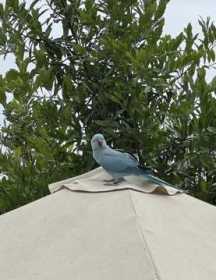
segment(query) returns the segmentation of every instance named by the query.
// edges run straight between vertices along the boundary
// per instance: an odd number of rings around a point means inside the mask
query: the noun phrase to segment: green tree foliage
[[[33,1],[30,6],[23,1],[7,0],[5,5],[0,4],[0,54],[4,55],[11,54],[15,56],[17,68],[9,70],[0,80],[0,99],[7,121],[1,132],[2,153],[0,157],[0,168],[5,177],[0,183],[0,213],[4,212],[24,204],[48,193],[48,183],[82,173],[94,167],[89,142],[92,135],[97,132],[103,132],[110,144],[138,153],[142,163],[157,170],[159,176],[190,191],[195,196],[212,203],[216,205],[216,78],[210,81],[206,80],[206,72],[215,65],[216,26],[209,19],[205,20],[200,19],[201,34],[194,34],[190,23],[176,38],[163,34],[164,13],[169,0],[117,0],[47,0],[45,4],[37,0]],[[9,93],[14,97],[9,102],[6,97]],[[54,29],[59,35],[54,37]]]

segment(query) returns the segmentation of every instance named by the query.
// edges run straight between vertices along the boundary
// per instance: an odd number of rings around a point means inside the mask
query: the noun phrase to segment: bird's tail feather
[[[174,186],[171,184],[157,177],[156,177],[147,170],[146,170],[142,168],[136,168],[133,173],[135,173],[133,174],[137,176],[141,176],[143,177],[143,181],[149,183],[157,184],[158,185],[167,186],[178,189],[176,186]]]

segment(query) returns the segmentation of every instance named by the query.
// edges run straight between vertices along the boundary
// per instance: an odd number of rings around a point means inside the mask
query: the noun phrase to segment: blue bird
[[[134,178],[138,178],[138,181],[144,183],[149,183],[164,186],[164,185],[173,187],[172,185],[164,181],[159,178],[154,176],[149,170],[149,169],[141,167],[136,157],[128,153],[119,151],[113,149],[108,146],[104,137],[102,134],[95,134],[91,140],[91,145],[93,153],[93,157],[98,164],[104,168],[107,173],[111,175],[112,179],[110,180],[106,180],[105,179],[106,183],[110,183],[117,184],[125,179],[127,180],[132,176],[134,182]]]

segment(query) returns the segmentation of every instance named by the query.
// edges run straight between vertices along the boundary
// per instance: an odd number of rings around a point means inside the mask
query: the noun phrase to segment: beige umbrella
[[[161,188],[151,185],[140,187],[125,182],[117,186],[104,186],[103,179],[108,176],[99,168],[83,175],[50,185],[50,190],[52,194],[25,206],[0,216],[0,280],[54,280],[65,279],[82,280],[86,279],[99,280],[137,280],[141,279],[150,280],[216,280],[216,211],[215,207],[183,193],[178,194],[175,190],[167,187]]]

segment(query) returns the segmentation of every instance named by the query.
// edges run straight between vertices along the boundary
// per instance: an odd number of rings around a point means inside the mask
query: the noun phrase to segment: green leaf
[[[71,76],[67,75],[64,75],[63,80],[63,91],[64,95],[68,96],[72,95],[73,91],[74,91],[74,87],[71,80]]]
[[[48,90],[51,90],[53,86],[54,76],[52,70],[52,69],[41,68],[38,76],[37,76],[35,84],[38,86],[43,87],[44,87]]]
[[[17,70],[13,69],[9,70],[6,74],[6,78],[8,81],[12,81],[17,79],[19,76],[19,72]]]
[[[160,1],[155,14],[155,19],[159,19],[164,15],[167,4],[169,1],[167,0],[160,0]]]
[[[6,95],[3,89],[1,87],[0,90],[0,103],[4,106],[6,103]]]
[[[2,3],[0,3],[0,17],[1,19],[4,15],[4,8]]]
[[[36,50],[34,54],[35,54],[36,61],[38,69],[39,68],[40,68],[46,65],[47,63],[47,55],[45,51],[41,49],[42,50]]]
[[[29,8],[30,10],[34,9],[37,4],[40,3],[40,0],[36,0],[32,1],[32,2]]]

